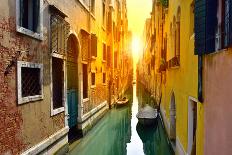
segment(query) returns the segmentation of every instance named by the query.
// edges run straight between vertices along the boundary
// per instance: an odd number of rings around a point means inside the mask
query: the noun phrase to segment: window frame
[[[95,15],[96,7],[96,1],[94,0],[90,0],[90,11],[92,15]],[[94,6],[91,5],[94,4]]]
[[[91,71],[91,88],[95,88],[96,86],[96,71]],[[92,77],[93,73],[94,75],[94,85],[93,82],[92,79],[93,81]]]
[[[83,102],[90,100],[89,99],[89,77],[88,73],[89,75],[88,70],[88,63],[87,62],[83,62],[83,60],[81,66],[82,64],[82,94]],[[87,97],[84,98],[84,72],[83,68],[85,64],[86,66],[86,71],[87,79],[86,77],[87,83],[87,91],[86,89],[87,93]]]
[[[21,0],[16,0],[16,31],[20,33],[31,37],[39,40],[43,40],[43,31],[42,33],[43,27],[43,10],[42,8],[43,4],[43,0],[38,0],[40,1],[39,16],[39,20],[38,24],[39,28],[39,32],[35,32],[26,28],[25,28],[21,26],[20,25],[20,12],[21,12],[20,8]]]
[[[102,53],[103,51],[102,55],[103,53],[102,58],[102,62],[107,62],[107,47],[106,42],[103,41],[102,44]]]
[[[51,116],[57,115],[58,114],[64,112],[65,101],[64,97],[65,98],[66,91],[65,87],[66,89],[66,81],[65,83],[66,79],[66,63],[64,59],[63,60],[63,56],[55,53],[53,53],[51,54],[51,58],[50,62],[51,60],[50,68],[51,82],[50,86],[51,90]],[[55,58],[61,59],[63,62],[63,79],[64,77],[63,86],[63,92],[62,107],[61,107],[54,109],[53,102],[53,81],[52,66],[52,60],[53,56]]]
[[[106,1],[104,0],[102,0],[102,27],[105,31],[106,25]],[[103,6],[104,6],[104,7],[103,8]]]
[[[43,87],[43,64],[30,62],[21,61],[17,61],[17,82],[18,92],[17,90],[18,104],[20,105],[25,103],[32,102],[36,101],[41,100],[44,98]],[[40,81],[41,91],[41,95],[36,95],[32,96],[22,97],[22,80],[21,71],[22,67],[33,68],[39,68],[40,70]]]
[[[102,75],[103,80],[102,78],[103,85],[104,85],[108,84],[106,82],[107,81],[106,72],[103,72]],[[104,80],[104,74],[105,75],[105,83]]]

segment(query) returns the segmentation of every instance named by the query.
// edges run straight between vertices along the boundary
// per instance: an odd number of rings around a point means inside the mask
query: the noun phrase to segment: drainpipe
[[[202,104],[204,99],[203,98],[203,81],[202,76],[203,78],[202,74],[203,70],[203,57],[204,56],[200,55],[198,57],[198,99]]]

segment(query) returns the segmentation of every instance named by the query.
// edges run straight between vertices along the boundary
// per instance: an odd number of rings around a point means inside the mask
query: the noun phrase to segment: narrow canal
[[[136,90],[136,85],[133,85],[133,90],[131,89],[125,94],[130,100],[130,104],[126,107],[118,108],[114,108],[108,112],[88,134],[77,143],[74,142],[70,147],[70,155],[172,155],[174,154],[169,143],[160,119],[158,119],[158,123],[152,127],[144,129],[143,127],[139,125],[136,116],[139,108],[143,104],[150,101],[148,101],[149,96],[140,84]]]

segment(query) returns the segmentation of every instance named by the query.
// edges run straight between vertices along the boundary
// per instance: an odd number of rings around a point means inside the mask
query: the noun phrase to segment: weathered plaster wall
[[[163,83],[162,88],[162,106],[167,120],[170,121],[170,110],[171,96],[173,92],[175,96],[176,110],[176,136],[183,148],[187,154],[188,138],[188,107],[189,97],[197,98],[198,68],[198,58],[194,54],[194,35],[190,33],[194,30],[191,30],[192,26],[190,21],[191,11],[191,0],[185,1],[177,0],[173,0],[169,2],[169,7],[165,12],[164,34],[167,33],[168,40],[167,51],[167,61],[174,57],[174,46],[172,45],[173,39],[171,35],[170,28],[171,22],[173,26],[173,19],[175,15],[175,17],[177,22],[177,17],[178,7],[180,7],[181,16],[180,17],[180,66],[175,68],[167,69],[167,71],[162,73],[163,75],[162,79]],[[198,112],[197,115],[197,141],[196,139],[197,147],[197,154],[204,155],[203,151],[204,139],[203,141],[204,126],[203,122],[204,108],[201,103],[197,103]],[[155,24],[157,29],[162,20],[161,17],[161,9],[158,7],[156,7],[156,20]],[[160,51],[162,41],[160,38],[156,38],[157,50]],[[156,55],[156,70],[159,66],[159,61],[160,55],[158,52]],[[157,73],[157,79],[156,85],[159,86],[160,77]]]
[[[15,14],[16,6],[16,0],[2,1],[0,7],[1,12],[0,17],[0,71],[0,86],[1,84],[0,99],[1,108],[0,117],[1,121],[0,128],[1,129],[0,136],[0,153],[18,154],[35,145],[45,139],[52,134],[64,127],[64,117],[63,113],[57,115],[53,117],[50,116],[50,106],[51,102],[50,99],[51,95],[50,88],[50,53],[48,43],[49,18],[48,11],[48,4],[44,2],[43,9],[43,13],[44,19],[43,23],[44,27],[43,32],[44,35],[43,42],[18,33],[16,31],[16,19]],[[34,102],[26,103],[22,105],[18,105],[16,95],[17,93],[16,64],[8,68],[9,65],[14,58],[17,57],[17,51],[28,51],[30,53],[22,52],[18,58],[18,60],[38,63],[42,63],[44,68],[43,76],[44,98],[43,100]],[[9,72],[8,74],[4,75],[5,70]]]
[[[204,155],[231,154],[232,150],[231,144],[232,142],[232,126],[231,122],[232,114],[232,94],[231,96],[232,89],[232,85],[231,81],[232,77],[231,71],[232,67],[232,61],[231,63],[232,55],[232,49],[230,48],[227,50],[219,51],[219,52],[204,56],[204,62],[203,66],[204,70],[203,80],[204,78],[203,85],[204,101],[205,109],[205,113],[204,115],[205,119],[204,123],[205,123],[205,148]]]

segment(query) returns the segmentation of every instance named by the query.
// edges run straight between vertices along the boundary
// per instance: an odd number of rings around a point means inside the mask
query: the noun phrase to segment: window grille
[[[17,64],[17,68],[18,94],[18,104],[26,103],[27,102],[34,101],[38,100],[43,99],[43,90],[42,83],[43,69],[42,64],[38,64],[29,62],[18,61]]]
[[[94,72],[92,72],[91,75],[91,85],[95,86],[93,85],[97,84],[95,82],[96,77],[94,76],[96,76]]]
[[[38,68],[32,68],[26,67],[22,67],[21,70],[22,82],[21,80],[22,84],[22,88],[21,88],[22,93],[22,97],[32,96],[37,95],[41,95],[41,91],[40,74],[40,69]]]
[[[103,84],[107,83],[106,82],[106,73],[103,73]]]
[[[63,56],[66,55],[67,48],[67,44],[68,36],[70,29],[70,27],[69,23],[64,20],[65,19],[60,16],[55,14],[52,14],[51,17],[51,47],[52,53],[58,54]]]

